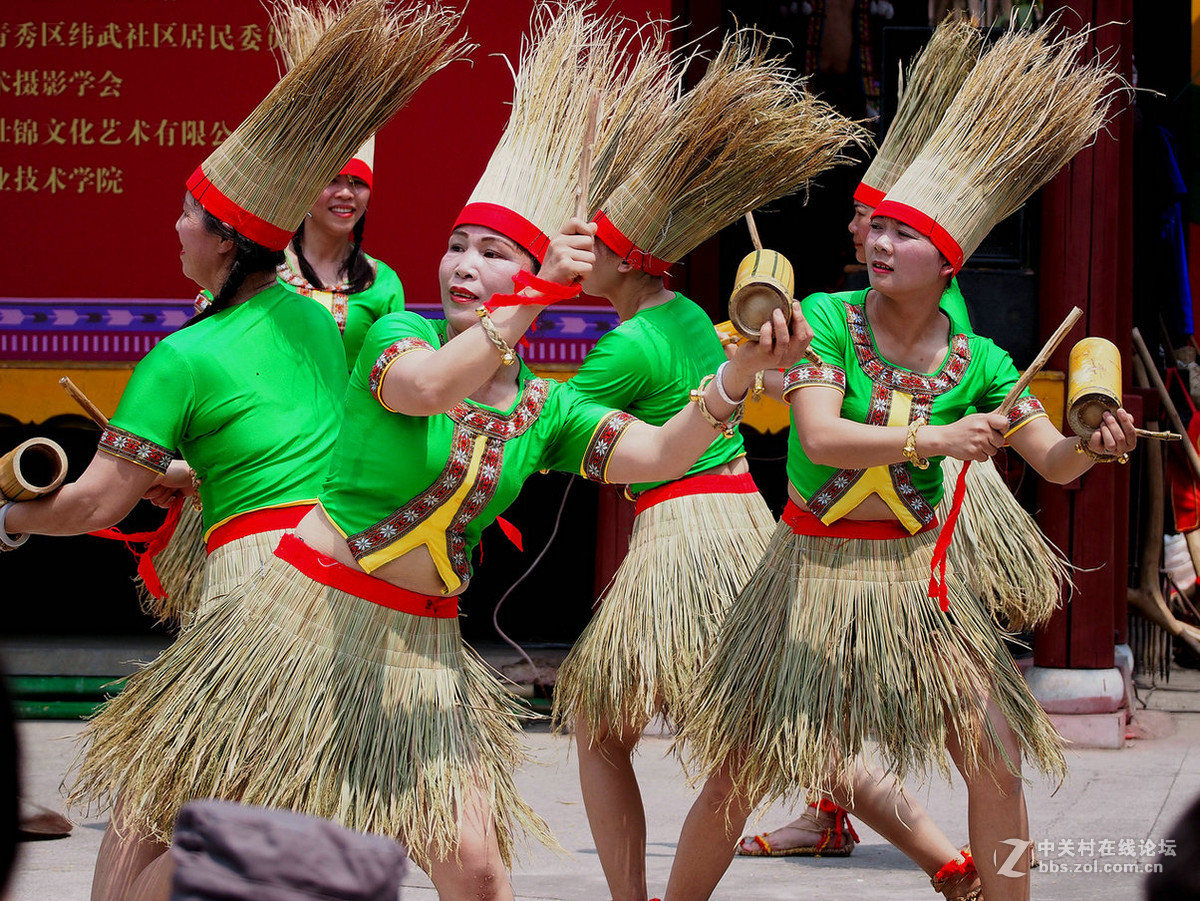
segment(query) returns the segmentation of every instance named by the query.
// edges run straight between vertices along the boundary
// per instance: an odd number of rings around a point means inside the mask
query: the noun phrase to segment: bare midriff
[[[448,594],[428,549],[421,545],[371,571],[371,576],[416,593],[435,596]],[[366,572],[351,553],[345,539],[329,519],[319,504],[296,527],[296,535],[312,548],[355,570]],[[463,581],[452,594],[457,595],[464,591],[468,583]]]
[[[697,473],[693,473],[692,476],[731,475],[737,475],[749,472],[749,467],[744,455],[735,459],[712,467]]]
[[[894,521],[898,519],[889,506],[877,495],[873,494],[866,498],[842,518],[858,521],[874,521],[887,520]],[[804,499],[793,485],[789,483],[788,488],[788,495],[790,500],[803,511],[808,511],[808,506]]]

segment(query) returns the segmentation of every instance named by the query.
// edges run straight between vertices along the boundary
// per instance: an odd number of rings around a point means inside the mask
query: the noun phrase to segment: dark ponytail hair
[[[362,241],[365,228],[366,210],[353,228],[351,250],[340,271],[346,276],[349,293],[353,294],[368,290],[374,283],[376,274],[362,248]],[[296,255],[301,274],[312,287],[318,290],[328,290],[317,275],[302,251],[302,239],[306,223],[302,223],[292,239],[291,246]]]
[[[274,272],[284,260],[283,250],[272,250],[251,240],[220,220],[201,206],[204,227],[210,233],[234,243],[236,248],[235,257],[225,280],[210,302],[201,313],[191,319],[185,326],[190,326],[227,308],[230,302],[240,289],[248,276],[254,273]]]

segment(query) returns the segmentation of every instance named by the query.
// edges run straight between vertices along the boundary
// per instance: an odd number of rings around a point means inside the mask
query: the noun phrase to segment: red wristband
[[[577,298],[581,292],[581,285],[577,282],[568,285],[564,285],[539,278],[527,270],[520,270],[513,279],[514,289],[530,288],[537,291],[553,302]]]
[[[540,297],[532,297],[519,294],[496,294],[483,304],[490,311],[501,307],[527,305],[545,305],[578,297],[581,292],[580,284],[563,285],[538,278],[527,270],[521,270],[513,279],[514,288],[518,290],[528,288],[539,292]]]

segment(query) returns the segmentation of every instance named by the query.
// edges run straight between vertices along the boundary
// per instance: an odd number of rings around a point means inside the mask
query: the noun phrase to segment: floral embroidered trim
[[[174,455],[171,450],[116,427],[108,426],[101,433],[98,449],[156,472],[165,473]]]
[[[1043,405],[1036,396],[1031,395],[1019,399],[1008,414],[1009,432],[1031,418],[1047,415]]]
[[[428,342],[423,339],[415,337],[408,337],[399,340],[390,345],[378,358],[371,371],[369,379],[369,390],[378,402],[387,409],[391,410],[384,402],[380,394],[382,382],[390,365],[402,356],[416,350],[436,350]]]
[[[898,368],[883,360],[876,354],[863,306],[843,302],[847,313],[847,324],[860,367],[872,382],[912,395],[923,394],[938,396],[953,388],[960,383],[967,370],[970,360],[970,346],[967,337],[962,334],[952,335],[947,359],[940,372],[933,374],[921,374]]]
[[[833,387],[845,393],[846,387],[846,376],[844,370],[838,367],[830,365],[802,364],[787,371],[784,376],[782,393],[785,397],[791,391],[808,385],[817,385]]]
[[[581,473],[590,480],[607,483],[607,469],[612,454],[620,438],[629,425],[636,421],[636,417],[621,411],[613,411],[602,419],[594,430],[582,460]]]
[[[520,399],[510,414],[502,414],[476,406],[466,401],[461,402],[446,413],[450,418],[476,433],[506,441],[518,436],[526,431],[538,419],[549,392],[547,383],[541,378],[530,378],[525,383]]]
[[[323,299],[317,295],[328,295],[330,299],[330,310],[340,333],[344,334],[347,316],[348,304],[348,294],[338,290],[328,291],[318,291],[307,285],[298,287],[298,294],[313,299],[324,306]]]
[[[914,468],[908,461],[889,465],[889,472],[894,489],[902,502],[922,526],[928,525],[935,518],[936,510],[917,489],[913,481]],[[928,395],[917,395],[912,398],[908,420],[910,424],[919,418],[930,421],[934,399]]]
[[[825,484],[810,498],[806,502],[810,512],[819,519],[823,518],[830,508],[848,492],[859,481],[866,471],[865,469],[854,470],[843,469],[835,472]]]
[[[277,276],[291,286],[299,288],[307,288],[311,291],[313,287],[298,270],[292,267],[291,262],[296,259],[290,246],[285,252],[285,261],[277,266]],[[333,287],[330,291],[349,293],[349,281],[346,280]],[[300,264],[297,259],[296,268]],[[371,266],[374,270],[373,260]]]
[[[497,490],[501,472],[505,443],[503,439],[488,437],[479,464],[475,482],[462,502],[445,534],[447,556],[460,582],[465,582],[470,576],[470,560],[466,550],[465,531],[467,526],[480,515],[493,498]]]

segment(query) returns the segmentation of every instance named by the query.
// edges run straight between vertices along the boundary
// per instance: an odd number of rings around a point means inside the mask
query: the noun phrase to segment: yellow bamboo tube
[[[779,308],[789,320],[795,285],[793,266],[781,253],[769,250],[756,250],[745,257],[739,265],[729,304],[730,321],[743,336],[757,338],[761,326],[769,320],[773,311]]]
[[[33,499],[56,490],[65,480],[67,469],[67,456],[57,443],[45,438],[30,438],[0,458],[0,498],[6,501],[24,501]]]
[[[1080,341],[1072,348],[1069,359],[1067,420],[1075,434],[1087,438],[1101,425],[1104,411],[1115,413],[1121,405],[1121,362],[1119,350],[1110,340],[1090,336]]]

